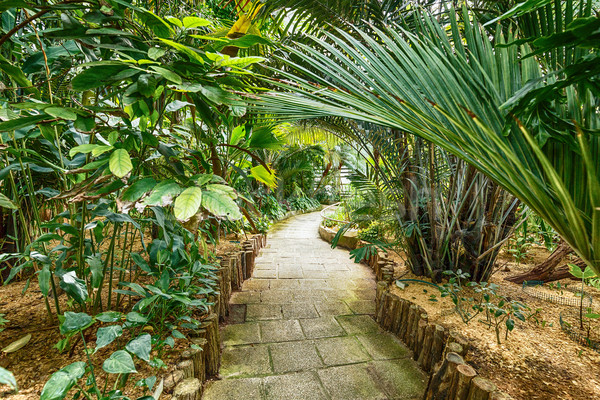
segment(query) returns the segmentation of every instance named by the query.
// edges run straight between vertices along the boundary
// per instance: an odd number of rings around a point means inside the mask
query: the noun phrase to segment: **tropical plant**
[[[287,119],[323,118],[332,115],[388,127],[419,136],[458,156],[522,201],[548,223],[596,272],[600,272],[597,225],[600,184],[597,177],[598,139],[593,133],[599,123],[595,93],[596,74],[575,75],[572,70],[585,67],[588,59],[597,57],[597,41],[592,44],[597,18],[591,17],[592,1],[582,1],[555,8],[551,24],[553,33],[526,45],[513,31],[498,25],[492,37],[478,24],[467,9],[458,14],[451,10],[445,12],[450,24],[448,30],[425,11],[418,19],[419,35],[399,26],[377,29],[374,36],[356,28],[356,37],[341,30],[326,34],[326,38],[313,38],[309,45],[301,44],[285,47],[290,59],[278,58],[289,66],[290,71],[273,71],[287,80],[266,79],[283,91],[264,95],[256,103],[255,112]],[[554,53],[569,54],[564,69],[553,70],[542,55]],[[518,11],[525,13],[535,9],[531,7]],[[552,72],[548,75],[543,74],[545,68]],[[458,24],[457,17],[462,17],[462,25]]]

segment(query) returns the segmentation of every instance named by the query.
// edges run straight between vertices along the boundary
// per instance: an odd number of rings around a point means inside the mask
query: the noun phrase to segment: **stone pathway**
[[[373,319],[376,282],[369,267],[350,261],[346,250],[333,249],[318,237],[319,213],[311,213],[292,218],[277,225],[269,234],[268,243],[257,259],[253,277],[244,283],[243,291],[234,293],[231,300],[233,309],[238,311],[240,323],[227,325],[222,329],[223,355],[220,374],[223,379],[208,383],[203,400],[243,399],[320,400],[420,399],[425,388],[425,375],[411,359],[409,350],[393,336],[381,330]]]

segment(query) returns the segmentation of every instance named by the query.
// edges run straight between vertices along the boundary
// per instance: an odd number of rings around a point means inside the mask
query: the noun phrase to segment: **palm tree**
[[[551,35],[530,45],[516,42],[515,30],[498,25],[492,37],[474,20],[475,15],[465,9],[458,14],[449,10],[445,15],[450,22],[445,26],[425,11],[419,19],[418,34],[398,26],[373,29],[375,36],[357,28],[351,34],[339,29],[320,38],[313,38],[310,45],[301,44],[285,47],[291,59],[278,58],[290,69],[278,72],[285,80],[269,80],[282,91],[262,96],[255,104],[255,112],[277,116],[282,119],[319,118],[331,115],[376,124],[416,135],[432,142],[462,159],[518,198],[548,222],[596,273],[600,273],[600,187],[597,160],[600,155],[600,139],[591,133],[600,125],[597,108],[595,75],[574,76],[569,67],[586,65],[587,59],[597,57],[597,41],[595,51],[574,47],[580,42],[591,39],[593,30],[577,31],[578,27],[596,24],[598,18],[585,20],[576,18],[592,15],[589,1],[579,8],[570,1],[565,7],[556,7],[553,15],[560,16],[561,24],[552,23]],[[546,61],[554,52],[566,55],[562,70],[552,70]],[[558,48],[551,41],[563,40]],[[552,72],[544,76],[547,67]]]

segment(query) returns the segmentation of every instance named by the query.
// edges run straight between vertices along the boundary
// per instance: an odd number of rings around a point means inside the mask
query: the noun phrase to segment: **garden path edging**
[[[267,241],[266,235],[258,234],[240,243],[241,248],[221,255],[220,266],[217,271],[219,286],[219,293],[210,299],[213,304],[206,315],[202,320],[201,329],[197,330],[191,340],[198,348],[192,348],[185,350],[182,354],[182,359],[173,371],[164,375],[164,389],[167,393],[172,391],[174,400],[198,400],[202,398],[203,385],[206,380],[218,375],[221,361],[221,356],[219,322],[223,320],[229,313],[229,300],[233,290],[240,290],[244,281],[252,276],[256,258],[260,249],[266,245]]]

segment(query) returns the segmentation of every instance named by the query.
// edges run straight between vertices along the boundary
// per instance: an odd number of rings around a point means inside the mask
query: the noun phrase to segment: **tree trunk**
[[[557,247],[546,260],[536,266],[529,271],[524,273],[508,277],[505,280],[519,284],[525,281],[536,281],[550,282],[566,278],[572,277],[569,271],[569,265],[559,265],[564,259],[566,257],[574,252],[572,248],[565,242],[561,240]],[[581,259],[573,263],[585,269],[585,263]]]

